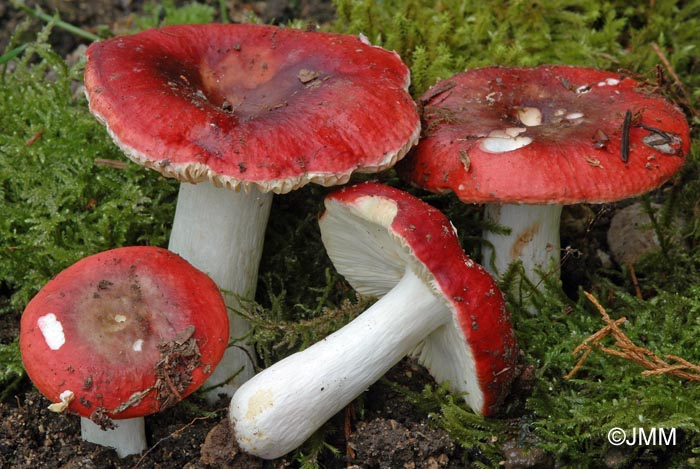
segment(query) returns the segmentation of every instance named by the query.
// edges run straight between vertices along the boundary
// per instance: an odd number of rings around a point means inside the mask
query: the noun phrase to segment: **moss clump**
[[[129,244],[164,244],[173,210],[173,185],[134,165],[126,164],[119,169],[99,164],[102,160],[122,160],[121,152],[104,135],[104,129],[87,110],[85,99],[77,88],[81,70],[80,64],[70,67],[41,40],[29,46],[10,74],[6,68],[1,76],[0,97],[0,126],[3,130],[0,140],[0,232],[0,275],[5,289],[13,292],[8,307],[19,309],[56,273],[81,258],[98,251]]]
[[[454,0],[412,0],[406,1],[334,0],[339,15],[334,29],[343,33],[364,34],[375,44],[397,51],[412,70],[413,96],[420,95],[439,78],[445,78],[464,69],[492,65],[515,66],[531,66],[549,63],[573,64],[609,69],[621,68],[645,74],[652,74],[659,58],[651,44],[656,43],[677,71],[687,71],[689,89],[696,89],[699,82],[696,39],[700,26],[700,5],[696,2],[605,2],[561,0],[542,0],[530,2],[466,2]]]
[[[216,9],[209,5],[193,2],[177,7],[174,0],[167,0],[160,2],[146,2],[144,6],[143,14],[135,17],[131,27],[136,31],[162,26],[181,24],[199,24],[212,23],[216,14]],[[223,23],[227,18],[222,18]]]

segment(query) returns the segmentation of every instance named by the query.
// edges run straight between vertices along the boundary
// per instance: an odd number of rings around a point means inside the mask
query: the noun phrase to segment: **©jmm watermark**
[[[626,431],[621,428],[616,427],[609,430],[607,436],[608,440],[612,445],[619,446],[623,445],[634,446],[640,445],[649,446],[676,446],[676,428],[659,428],[655,427],[649,428],[638,427]]]

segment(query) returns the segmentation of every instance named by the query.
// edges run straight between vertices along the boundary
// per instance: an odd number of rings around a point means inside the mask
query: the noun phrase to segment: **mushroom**
[[[515,372],[516,344],[508,313],[501,294],[492,278],[461,250],[454,228],[441,212],[405,192],[375,183],[366,183],[338,190],[325,199],[326,209],[319,222],[325,247],[336,268],[359,293],[381,297],[378,301],[349,324],[317,343],[272,365],[241,386],[231,401],[230,418],[238,443],[244,451],[265,458],[276,458],[299,446],[325,421],[359,395],[407,354],[414,354],[439,382],[449,381],[451,389],[464,394],[464,399],[477,414],[491,415],[502,401]]]
[[[169,248],[211,276],[223,291],[230,310],[240,307],[236,297],[254,298],[264,235],[273,193],[283,194],[312,182],[325,186],[345,183],[353,172],[377,172],[392,166],[418,141],[420,122],[414,103],[408,93],[409,72],[396,53],[372,46],[357,37],[249,24],[212,24],[171,26],[93,43],[86,53],[85,88],[91,111],[106,127],[116,144],[134,161],[181,182]],[[210,396],[229,394],[253,374],[252,349],[231,345],[208,385],[221,385]],[[246,336],[249,326],[241,317],[230,315],[231,338]]]
[[[228,317],[223,298],[214,282],[179,256],[164,249],[152,247],[126,247],[103,252],[84,258],[61,272],[44,286],[28,304],[21,317],[20,350],[27,373],[39,391],[54,403],[48,408],[57,412],[69,411],[81,415],[81,431],[83,440],[115,448],[120,457],[142,452],[146,447],[143,416],[171,407],[198,388],[208,377],[222,357],[227,344]]]
[[[616,73],[581,67],[549,65],[530,68],[487,67],[464,72],[439,82],[422,96],[424,136],[414,152],[398,166],[399,174],[415,185],[436,193],[454,192],[463,202],[486,204],[484,217],[492,223],[510,228],[509,235],[485,230],[482,263],[494,275],[502,275],[513,261],[521,259],[526,277],[535,284],[539,283],[539,272],[557,271],[560,259],[559,223],[563,205],[583,202],[594,203],[610,202],[642,194],[659,186],[681,168],[689,151],[689,128],[682,111],[646,84]]]

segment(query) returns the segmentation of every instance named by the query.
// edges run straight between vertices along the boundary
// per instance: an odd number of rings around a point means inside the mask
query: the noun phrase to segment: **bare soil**
[[[222,399],[213,406],[195,395],[173,408],[146,418],[146,429],[149,447],[145,453],[120,459],[113,450],[80,440],[80,417],[73,415],[59,415],[48,410],[49,401],[38,393],[27,379],[14,394],[14,401],[0,403],[0,466],[17,469],[52,468],[207,468],[272,468],[299,467],[299,462],[287,458],[265,461],[243,454],[236,448],[227,417],[228,400]],[[340,451],[337,456],[330,451],[324,452],[318,462],[324,467],[389,468],[463,468],[463,450],[450,439],[445,431],[432,425],[425,415],[419,415],[402,396],[382,382],[371,387],[360,401],[353,403],[326,425],[326,429],[344,429],[326,434],[326,441]],[[395,382],[410,380],[417,391],[431,380],[424,371],[409,360],[405,360],[391,371],[391,379]],[[360,406],[363,411],[361,420],[357,415]]]

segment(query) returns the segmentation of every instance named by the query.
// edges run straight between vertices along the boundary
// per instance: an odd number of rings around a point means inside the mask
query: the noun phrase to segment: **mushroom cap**
[[[407,91],[410,80],[409,70],[395,53],[370,45],[358,37],[260,25],[212,24],[170,26],[94,43],[88,48],[84,85],[92,113],[106,125],[108,132],[129,158],[166,176],[193,183],[209,180],[215,185],[235,189],[255,186],[263,192],[285,193],[311,182],[327,186],[345,183],[353,172],[376,172],[390,167],[417,142],[421,124],[414,103]]]
[[[466,382],[477,383],[476,390],[464,397],[470,404],[481,403],[476,410],[485,415],[492,414],[505,396],[516,371],[517,347],[509,315],[501,293],[492,277],[478,264],[472,261],[462,250],[453,225],[441,212],[412,195],[394,188],[371,182],[344,188],[329,195],[325,200],[326,210],[320,219],[321,235],[328,254],[338,272],[361,294],[381,297],[394,287],[402,278],[406,269],[410,269],[423,280],[452,313],[453,325],[466,345],[464,357],[456,358],[460,348],[442,347],[444,355],[434,356],[424,364],[438,381],[450,381],[453,386]],[[434,370],[446,363],[466,363],[465,367],[435,374]],[[440,334],[433,333],[425,342]]]
[[[221,293],[209,277],[172,252],[157,247],[125,247],[99,253],[80,260],[49,281],[28,304],[21,318],[20,349],[27,373],[38,389],[52,402],[60,402],[62,393],[70,391],[75,395],[68,410],[101,423],[102,418],[124,419],[150,414],[175,404],[198,388],[209,376],[222,357],[228,341],[228,315]]]
[[[411,155],[401,163],[399,173],[419,187],[438,193],[453,191],[462,201],[477,203],[503,203],[558,204],[610,202],[641,194],[658,187],[682,167],[690,148],[689,127],[682,111],[647,85],[620,74],[583,67],[549,65],[530,68],[491,67],[469,70],[439,82],[422,96],[424,137]],[[629,109],[629,147],[626,163],[622,157],[622,141],[626,134],[624,122]]]

